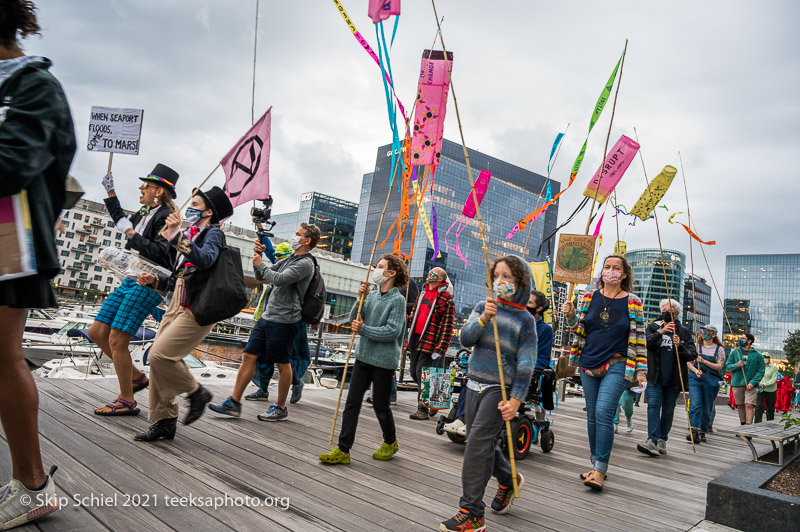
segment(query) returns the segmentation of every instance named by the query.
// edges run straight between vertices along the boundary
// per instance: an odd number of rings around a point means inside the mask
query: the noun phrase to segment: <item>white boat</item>
[[[29,333],[45,335],[55,334],[66,324],[68,320],[54,315],[45,310],[39,309],[30,309],[25,324],[24,332]]]
[[[65,324],[54,334],[42,334],[31,332],[24,332],[22,346],[27,360],[36,367],[40,366],[52,359],[58,358],[95,355],[99,349],[84,336],[69,336],[69,332],[73,330],[88,329],[94,320],[87,318],[69,318]]]

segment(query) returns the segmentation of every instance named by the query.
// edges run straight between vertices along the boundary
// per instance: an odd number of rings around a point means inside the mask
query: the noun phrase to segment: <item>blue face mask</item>
[[[199,222],[202,217],[202,213],[200,210],[189,207],[185,210],[184,218],[190,225],[194,225]]]
[[[739,347],[743,347],[745,345],[745,341],[741,339],[739,339],[737,344]]]

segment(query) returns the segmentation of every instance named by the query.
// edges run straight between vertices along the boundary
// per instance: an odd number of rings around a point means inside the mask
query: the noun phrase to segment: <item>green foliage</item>
[[[783,429],[788,430],[792,425],[796,425],[800,426],[800,417],[792,417],[792,412],[787,412],[783,414],[781,419],[785,424]]]
[[[800,330],[796,330],[789,333],[784,343],[784,352],[790,365],[796,368],[800,363]]]

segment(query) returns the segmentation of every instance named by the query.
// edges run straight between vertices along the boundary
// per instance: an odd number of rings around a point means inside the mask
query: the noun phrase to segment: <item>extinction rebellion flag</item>
[[[225,191],[234,207],[252,200],[265,199],[269,197],[269,171],[271,120],[271,107],[266,112],[220,161],[226,176]]]

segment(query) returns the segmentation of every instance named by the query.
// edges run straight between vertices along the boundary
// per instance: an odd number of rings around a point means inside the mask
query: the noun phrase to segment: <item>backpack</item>
[[[318,324],[323,318],[327,296],[324,281],[318,264],[312,253],[305,253],[312,260],[314,267],[313,275],[304,295],[301,298],[301,320],[307,324]]]

